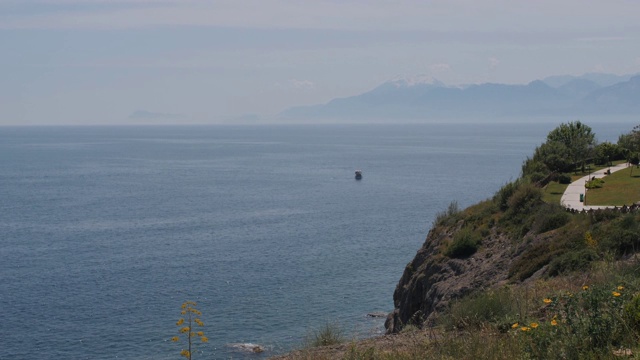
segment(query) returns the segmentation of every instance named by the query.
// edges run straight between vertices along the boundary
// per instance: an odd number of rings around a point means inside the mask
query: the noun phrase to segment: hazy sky
[[[130,117],[137,110],[166,115],[164,121],[217,122],[243,114],[273,115],[292,105],[323,103],[333,98],[359,94],[393,78],[430,75],[450,85],[482,82],[525,83],[551,75],[597,72],[624,74],[640,72],[640,0],[253,0],[197,1],[193,0],[0,0],[0,124],[117,124],[147,121]]]

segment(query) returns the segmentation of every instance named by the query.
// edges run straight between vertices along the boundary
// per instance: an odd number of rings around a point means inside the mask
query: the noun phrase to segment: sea
[[[515,121],[502,123],[436,122],[425,124],[329,125],[0,127],[0,359],[175,359],[188,346],[177,325],[183,301],[196,301],[207,342],[193,341],[193,359],[261,359],[303,346],[323,326],[340,329],[347,340],[383,334],[384,318],[367,317],[367,313],[392,311],[394,289],[406,265],[424,241],[436,215],[455,201],[462,208],[491,197],[502,185],[519,177],[521,164],[560,121]],[[635,122],[602,120],[590,124],[600,141],[616,141],[618,136],[631,130]],[[256,354],[246,349],[259,344],[266,351]],[[362,169],[363,179],[355,180],[354,170]]]

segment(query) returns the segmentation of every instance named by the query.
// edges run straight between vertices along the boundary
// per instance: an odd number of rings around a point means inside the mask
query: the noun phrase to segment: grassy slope
[[[619,206],[626,205],[630,205],[636,202],[640,201],[640,169],[631,166],[631,168],[618,171],[604,178],[604,186],[601,188],[589,190],[587,194],[589,205],[614,205]]]
[[[589,190],[588,195],[588,205],[612,205],[617,206],[630,205],[636,202],[640,201],[640,168],[633,167],[628,170],[621,170],[605,177],[605,184],[602,188]],[[552,204],[560,204],[561,197],[568,185],[551,182],[544,188],[543,200],[547,203]],[[573,182],[589,174],[594,171],[602,169],[607,167],[592,165],[591,172],[588,171],[570,175]],[[616,161],[614,164],[621,163],[625,161]]]
[[[555,181],[548,183],[544,190],[543,200],[547,203],[552,204],[560,204],[561,197],[568,186],[568,184],[561,184]]]

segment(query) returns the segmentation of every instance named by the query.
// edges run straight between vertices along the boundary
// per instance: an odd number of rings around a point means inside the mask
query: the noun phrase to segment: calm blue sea
[[[405,267],[424,240],[436,213],[456,199],[462,207],[490,197],[500,186],[519,175],[521,163],[557,124],[545,123],[530,124],[452,124],[396,125],[109,127],[0,127],[0,359],[178,359],[181,346],[169,340],[176,334],[181,302],[197,300],[210,342],[197,347],[196,359],[261,358],[299,346],[305,335],[328,322],[340,324],[350,336],[369,336],[383,332],[383,320],[366,317],[367,312],[393,310],[392,292]],[[631,130],[633,123],[591,124],[601,140],[616,140],[619,134]],[[269,349],[262,355],[245,354],[227,345],[235,343],[256,343]],[[363,169],[363,180],[354,180],[354,169]]]

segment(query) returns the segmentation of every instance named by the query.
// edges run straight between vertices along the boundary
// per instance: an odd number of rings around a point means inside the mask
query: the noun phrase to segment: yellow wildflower
[[[624,286],[619,286],[618,285],[617,290],[620,291],[624,290]]]
[[[530,324],[530,327],[534,329],[538,327],[539,325],[538,323],[534,322]]]
[[[519,323],[515,322],[517,323],[514,323],[511,327],[514,329],[519,327]]]
[[[190,352],[188,350],[184,350],[184,348],[181,352],[181,355],[185,357],[185,358],[189,358],[190,356]]]
[[[531,328],[524,326],[526,327],[521,327],[520,330],[524,332],[530,331],[531,329]]]
[[[589,289],[589,286],[585,285],[581,288],[586,291],[587,290]]]
[[[614,291],[613,293],[612,291],[612,295],[615,297],[618,297],[622,295],[618,292]]]
[[[170,339],[172,340],[170,341],[175,342],[179,341],[179,337],[177,336],[175,336]]]
[[[182,333],[186,333],[190,331],[190,327],[184,327],[180,329],[181,334]]]
[[[554,319],[552,319],[551,324],[553,326],[557,326],[558,324],[558,322]]]
[[[184,319],[182,318],[178,320],[176,324],[178,326],[182,325],[184,323]]]
[[[209,341],[207,337],[206,336],[202,336],[201,339],[202,342],[207,342]]]
[[[197,334],[199,336],[204,336],[204,335],[203,331],[198,331]]]
[[[542,301],[546,304],[549,304],[553,301],[549,298],[546,298]]]

